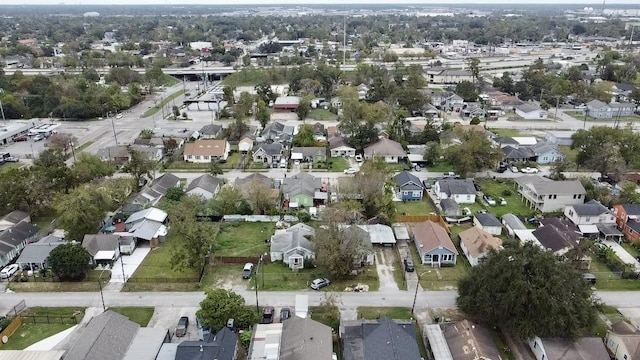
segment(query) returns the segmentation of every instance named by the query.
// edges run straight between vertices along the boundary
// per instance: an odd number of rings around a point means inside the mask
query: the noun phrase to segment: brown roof
[[[197,140],[192,143],[187,143],[184,148],[184,154],[189,155],[197,155],[212,156],[219,157],[225,155],[227,140]]]
[[[493,236],[479,227],[474,226],[469,229],[459,233],[460,240],[464,244],[468,251],[469,255],[476,257],[486,252],[492,248],[498,251],[502,244],[502,240]]]
[[[413,229],[415,240],[421,246],[420,253],[428,252],[441,246],[456,254],[459,254],[455,246],[451,240],[446,230],[440,225],[432,221],[425,221],[417,224]]]

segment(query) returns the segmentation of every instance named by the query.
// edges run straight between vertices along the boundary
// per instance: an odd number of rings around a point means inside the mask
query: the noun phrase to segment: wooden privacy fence
[[[23,323],[21,315],[17,315],[12,321],[0,334],[0,339],[4,338],[5,335],[9,339],[22,324]],[[3,345],[1,340],[0,342],[0,347]]]
[[[449,232],[449,229],[446,223],[441,216],[433,214],[427,215],[397,215],[397,222],[405,223],[410,222],[416,222],[431,221],[439,223],[441,226]]]

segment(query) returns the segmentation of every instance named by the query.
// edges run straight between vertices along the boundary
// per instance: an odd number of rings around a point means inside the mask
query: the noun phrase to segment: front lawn
[[[335,331],[337,331],[339,327],[340,323],[340,317],[339,310],[337,306],[328,306],[325,305],[321,306],[310,307],[309,310],[311,319],[312,319],[330,327]]]
[[[220,230],[214,244],[214,256],[259,256],[270,250],[269,244],[265,241],[271,238],[275,231],[275,224],[270,222],[266,223],[258,222],[232,222],[220,225]]]
[[[253,278],[246,285],[251,289],[255,289],[256,281],[259,290],[282,291],[288,291],[310,289],[310,284],[312,280],[322,276],[314,269],[301,269],[294,272],[285,264],[281,262],[276,262],[268,264],[264,264],[257,268]]]
[[[29,346],[69,328],[82,320],[85,308],[65,307],[33,307],[27,309],[20,314],[23,316],[23,323],[10,338],[8,342],[0,347],[0,350],[22,350]],[[72,319],[75,315],[75,321]]]
[[[87,273],[87,277],[82,281],[42,281],[41,277],[35,278],[34,276],[25,278],[29,281],[23,282],[19,282],[13,281],[8,284],[8,288],[16,292],[95,292],[100,290],[100,285],[97,280],[102,276],[103,282],[108,282],[110,270],[91,270]],[[34,275],[40,276],[38,272]]]
[[[520,198],[514,183],[510,180],[504,180],[504,181],[488,179],[476,179],[477,183],[482,187],[482,193],[492,197],[498,202],[502,196],[507,201],[507,205],[503,206],[498,204],[495,206],[486,206],[482,202],[482,197],[476,197],[476,204],[460,204],[461,208],[468,207],[475,213],[478,210],[485,208],[498,217],[508,213],[512,213],[516,215],[528,217],[534,214],[536,212],[529,208]]]
[[[21,350],[51,336],[52,336],[73,326],[70,324],[22,324],[10,338],[7,343],[1,346],[0,350]]]
[[[372,320],[378,319],[382,317],[386,317],[392,319],[403,320],[412,319],[411,308],[405,307],[358,307],[357,310],[359,319]]]
[[[326,169],[333,172],[342,172],[350,167],[349,163],[347,159],[338,157],[339,158],[334,158],[330,157],[325,161],[316,161],[313,165],[314,169]]]
[[[337,120],[337,115],[333,113],[328,110],[320,109],[312,109],[307,116],[307,119],[313,119],[319,121],[333,121]]]
[[[154,307],[109,307],[108,311],[110,310],[125,316],[130,320],[138,324],[142,327],[146,327],[154,313],[155,309]]]
[[[396,213],[399,215],[427,215],[433,213],[437,213],[429,201],[424,199],[421,201],[394,202],[396,209]],[[425,195],[425,197],[429,195]]]
[[[427,168],[429,172],[435,172],[439,173],[452,172],[454,167],[450,164],[446,163],[438,163],[431,166],[428,166]]]

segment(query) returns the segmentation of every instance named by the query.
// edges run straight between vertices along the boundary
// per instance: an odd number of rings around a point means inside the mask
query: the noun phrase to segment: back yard
[[[84,313],[84,308],[75,308],[69,307],[53,308],[35,307],[26,309],[21,315],[23,316],[23,323],[10,338],[8,342],[0,347],[0,350],[22,350],[31,345],[48,337],[56,334],[69,328],[82,320]]]
[[[493,197],[498,203],[496,206],[491,206],[484,204],[481,197],[476,197],[476,203],[467,205],[463,204],[459,205],[463,208],[468,206],[474,213],[481,209],[486,209],[498,217],[508,213],[512,213],[519,216],[524,216],[528,217],[534,214],[534,210],[531,209],[521,200],[514,183],[510,180],[506,180],[476,179],[476,181],[482,188],[483,194]],[[507,201],[507,205],[499,205],[498,198],[503,198]]]
[[[270,222],[266,223],[258,222],[253,223],[249,222],[235,222],[229,223],[221,224],[219,232],[214,244],[214,256],[258,256],[270,250],[269,243],[265,241],[270,239],[275,231],[275,224]]]

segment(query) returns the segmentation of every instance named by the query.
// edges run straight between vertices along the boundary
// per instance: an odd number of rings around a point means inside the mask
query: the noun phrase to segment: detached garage
[[[274,110],[288,110],[293,111],[297,109],[300,103],[300,97],[294,96],[283,96],[285,97],[280,97],[276,98],[276,99],[273,106]]]

